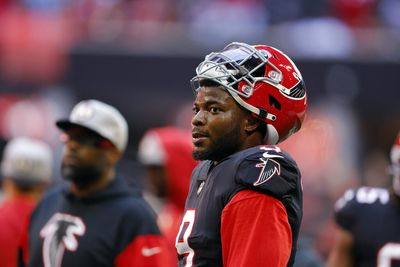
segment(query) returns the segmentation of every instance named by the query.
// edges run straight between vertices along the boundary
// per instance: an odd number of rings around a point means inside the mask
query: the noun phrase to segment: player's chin
[[[199,147],[195,146],[193,150],[192,155],[195,160],[203,160],[207,159],[208,154],[206,149],[203,147]]]

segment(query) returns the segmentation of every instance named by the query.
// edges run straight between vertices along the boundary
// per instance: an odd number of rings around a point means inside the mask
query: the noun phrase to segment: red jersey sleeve
[[[223,260],[224,267],[270,266],[277,267],[286,267],[291,254],[292,240],[292,234],[286,210],[282,203],[278,200],[270,196],[249,190],[243,190],[236,194],[225,207],[221,216],[221,233]]]
[[[165,238],[161,235],[143,235],[136,238],[119,254],[114,263],[114,267],[169,267],[176,266],[176,261],[173,257],[170,252]]]

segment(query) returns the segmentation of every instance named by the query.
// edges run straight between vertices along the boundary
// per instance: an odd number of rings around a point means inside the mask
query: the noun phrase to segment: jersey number
[[[377,263],[377,267],[390,267],[391,265],[391,261],[394,260],[400,260],[400,244],[392,243],[388,243],[381,248],[378,253]]]
[[[188,239],[192,231],[194,223],[195,217],[195,211],[194,209],[190,209],[188,210],[187,210],[182,220],[178,234],[176,238],[176,242],[175,244],[178,254],[185,257],[186,258],[186,262],[185,267],[189,267],[193,266],[193,261],[194,253],[193,249],[189,246],[188,241]]]

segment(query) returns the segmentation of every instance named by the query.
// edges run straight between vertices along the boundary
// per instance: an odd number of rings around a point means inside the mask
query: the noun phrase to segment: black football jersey
[[[176,244],[179,256],[179,266],[187,266],[187,260],[191,262],[190,266],[205,266],[209,267],[222,266],[221,228],[221,214],[224,208],[239,191],[250,189],[276,198],[283,204],[287,212],[292,234],[292,251],[288,266],[292,265],[295,254],[299,229],[302,215],[302,193],[300,173],[296,164],[287,153],[283,152],[276,146],[258,146],[235,153],[215,165],[210,161],[202,161],[195,169],[192,174],[190,189],[186,202],[185,211],[180,230],[178,234]]]
[[[344,229],[352,233],[354,241],[353,249],[354,261],[354,266],[361,267],[400,267],[400,206],[392,201],[388,190],[379,188],[363,187],[356,190],[348,190],[343,197],[338,200],[335,207],[335,220]]]

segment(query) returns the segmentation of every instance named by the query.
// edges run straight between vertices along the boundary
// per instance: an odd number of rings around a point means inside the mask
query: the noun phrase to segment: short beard
[[[77,187],[82,189],[86,188],[92,184],[93,184],[101,178],[104,172],[104,168],[100,166],[68,166],[64,164],[62,164],[61,169],[62,176],[67,180],[68,180],[74,183]]]
[[[238,151],[240,147],[240,128],[235,126],[232,130],[223,136],[215,140],[209,139],[211,143],[208,150],[201,152],[193,151],[192,155],[195,160],[206,160],[219,161]]]

